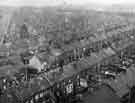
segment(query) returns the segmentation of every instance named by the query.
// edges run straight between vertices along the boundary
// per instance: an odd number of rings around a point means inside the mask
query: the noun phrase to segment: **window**
[[[30,103],[34,103],[33,98],[30,102]]]
[[[86,50],[85,46],[83,49],[83,52],[87,51]]]
[[[7,89],[5,85],[4,84],[3,88],[5,91]]]
[[[48,65],[47,62],[44,62],[42,65],[42,69],[41,67],[42,70],[46,69],[47,65]]]
[[[43,93],[41,91],[40,96],[41,99],[43,97]]]
[[[80,86],[84,87],[88,87],[87,81],[85,79],[81,78],[80,81]]]
[[[66,93],[68,94],[72,93],[73,89],[73,83],[71,83],[67,85],[66,88]]]
[[[37,95],[39,94],[35,95],[35,100],[38,100],[39,99],[39,95]]]
[[[29,101],[24,102],[27,103],[29,103]]]
[[[3,79],[3,82],[6,83],[6,79]]]

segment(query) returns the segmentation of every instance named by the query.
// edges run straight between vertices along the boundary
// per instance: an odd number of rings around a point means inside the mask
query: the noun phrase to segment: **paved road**
[[[115,80],[108,81],[108,83],[116,92],[119,97],[123,97],[122,96],[129,92],[129,88],[132,88],[135,84],[135,67],[134,66],[130,66],[132,67],[128,68],[126,73],[122,73],[118,76],[117,76]]]
[[[120,100],[118,96],[116,96],[114,92],[108,87],[107,86],[103,86],[93,94],[92,95],[88,95],[88,96],[84,98],[84,103],[120,103],[120,101],[118,100]]]

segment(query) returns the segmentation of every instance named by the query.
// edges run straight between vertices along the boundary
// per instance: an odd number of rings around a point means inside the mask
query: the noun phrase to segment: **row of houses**
[[[100,71],[102,65],[105,65],[111,62],[112,64],[117,61],[119,61],[120,58],[117,56],[117,52],[123,53],[122,52],[127,50],[127,47],[131,46],[134,42],[133,40],[132,43],[124,42],[119,42],[124,45],[122,48],[120,44],[117,48],[114,49],[114,50],[111,48],[110,47],[106,48],[103,49],[98,52],[92,53],[91,56],[89,56],[85,58],[80,59],[80,61],[63,66],[64,69],[62,74],[57,73],[53,79],[51,76],[52,74],[54,77],[54,74],[45,73],[44,75],[46,76],[50,83],[55,89],[59,87],[59,84],[61,88],[66,94],[65,88],[67,87],[69,92],[72,94],[74,89],[73,88],[74,86],[72,85],[75,85],[73,81],[79,79],[74,79],[80,77],[82,73],[83,74],[84,74],[82,77],[86,76],[87,78],[87,75],[85,74],[90,73],[93,72],[95,74],[99,71]],[[27,99],[25,103],[31,103],[31,100],[33,103],[37,103],[35,99],[36,95],[38,95],[39,97],[40,98],[40,93],[42,93],[42,92],[39,93],[39,94],[35,94],[31,97],[32,98]],[[54,92],[54,89],[51,89],[51,92]],[[123,40],[121,41],[125,41],[127,40]],[[116,46],[117,44],[116,42],[116,44],[114,43]],[[62,88],[63,86],[63,90]],[[84,73],[83,72],[84,70]]]
[[[62,98],[67,97],[70,101],[72,97],[72,96],[81,91],[79,88],[80,87],[84,88],[87,87],[88,84],[85,81],[87,81],[90,75],[91,74],[93,73],[95,81],[99,81],[99,79],[97,79],[96,74],[100,72],[101,66],[106,64],[110,63],[114,64],[113,63],[117,61],[115,60],[119,61],[120,58],[114,55],[118,55],[110,48],[102,50],[98,53],[93,53],[92,56],[82,59],[74,64],[69,64],[66,66],[64,66],[64,70],[62,74],[59,74],[55,76],[56,77],[52,79],[50,75],[52,74],[43,74],[47,76],[44,77],[47,77],[51,83],[50,84],[52,85],[50,90],[49,92],[47,88],[46,91],[41,90],[41,92],[33,94],[34,95],[27,99],[26,100],[24,103],[36,103],[43,97],[40,97],[40,94],[47,94],[48,92],[49,97],[53,99],[51,100],[56,100],[54,99],[54,95],[52,96],[49,95],[52,94],[56,91],[54,90],[60,89],[59,92],[62,91],[63,91]],[[93,83],[93,86],[90,82],[89,86],[90,88],[95,87],[100,85],[100,83]],[[127,47],[123,48],[119,51],[126,50],[127,50]],[[131,46],[130,44],[127,46]],[[79,85],[78,83],[77,81],[79,81]],[[109,57],[113,56],[112,57],[112,58]],[[81,79],[84,79],[84,82],[83,80]],[[35,98],[38,97],[38,99]],[[89,81],[92,82],[91,80]],[[54,75],[53,73],[52,75]],[[110,52],[111,51],[113,52]],[[108,60],[109,59],[111,60]]]
[[[102,34],[95,34],[95,37],[90,37],[86,39],[86,38],[82,40],[74,42],[69,45],[64,45],[61,49],[57,49],[51,48],[49,52],[50,52],[49,56],[48,53],[40,53],[34,56],[33,57],[30,61],[30,65],[36,67],[40,71],[45,69],[45,70],[50,68],[54,68],[65,65],[69,63],[80,59],[85,56],[90,56],[91,54],[92,53],[97,52],[104,48],[106,48],[110,46],[113,48],[117,48],[118,49],[116,46],[123,43],[119,43],[122,42],[131,42],[130,40],[133,36],[132,37],[133,32],[130,32],[134,29],[132,28],[130,28],[130,30],[127,26],[124,31],[119,33],[117,33],[121,30],[116,30],[117,32],[108,33],[105,35]],[[33,62],[37,62],[38,66],[33,65],[36,64]],[[98,35],[99,35],[101,36],[99,37]],[[109,36],[112,35],[111,37]],[[113,46],[115,45],[115,47]],[[126,39],[128,40],[125,40]],[[115,41],[115,44],[114,43]]]
[[[68,46],[64,49],[66,54],[62,54],[62,51],[60,50],[54,49],[52,48],[49,57],[47,53],[37,54],[30,59],[30,64],[28,64],[34,68],[37,68],[39,72],[43,69],[43,70],[48,67],[50,72],[41,72],[41,75],[38,75],[38,77],[34,78],[27,82],[28,81],[23,81],[24,83],[20,83],[19,86],[12,87],[12,90],[18,91],[22,90],[22,92],[20,95],[21,99],[19,99],[19,100],[29,102],[29,96],[33,96],[36,93],[41,90],[45,91],[46,89],[51,87],[51,92],[54,92],[54,89],[56,89],[58,83],[59,86],[61,84],[64,89],[65,93],[67,92],[65,90],[73,92],[72,91],[72,86],[74,85],[73,81],[79,80],[78,79],[82,73],[83,69],[85,73],[84,73],[83,77],[86,76],[87,72],[90,73],[91,73],[92,70],[95,74],[100,71],[100,66],[103,65],[108,64],[108,62],[115,62],[119,60],[120,59],[116,56],[114,55],[118,54],[115,52],[118,52],[122,50],[127,50],[124,48],[126,48],[133,43],[134,40],[128,36],[128,40],[126,35],[125,38],[123,38],[117,39],[120,41],[121,41],[117,47],[117,40],[116,41],[109,41],[109,44],[106,38],[105,40],[104,37],[100,38],[101,39],[97,38],[96,39],[92,38],[86,39],[86,41],[76,42],[71,45],[72,46]],[[31,82],[36,79],[41,80],[41,82],[46,83],[48,85],[44,84],[41,86],[40,80],[39,83],[33,82]],[[57,60],[61,60],[62,59],[63,61],[61,66],[57,65]],[[53,67],[48,66],[47,64],[50,63],[51,66],[53,64],[52,61],[56,62]],[[10,75],[11,72],[15,73],[14,70],[10,69],[7,70],[12,71],[8,74],[3,74],[6,75]],[[59,72],[59,71],[61,67],[63,68],[62,72]],[[6,90],[9,91],[10,91],[11,88],[10,88]],[[29,95],[24,95],[25,91],[27,94]],[[2,88],[5,88],[5,84],[4,87],[2,84]],[[40,89],[37,89],[34,87],[38,87]],[[67,50],[68,47],[72,48]],[[88,70],[89,71],[85,72],[87,68]],[[107,57],[111,57],[112,55],[112,59]],[[35,91],[33,91],[33,89],[37,90]],[[52,86],[54,86],[53,90],[52,87]],[[3,69],[1,70],[5,70],[7,69]],[[27,91],[29,91],[29,93],[26,92]],[[89,41],[92,40],[92,42]],[[114,46],[112,45],[113,43],[114,45]],[[18,69],[15,70],[18,71]],[[50,70],[51,68],[52,70],[52,71]],[[78,74],[79,76],[76,75]],[[37,85],[39,86],[34,86]]]

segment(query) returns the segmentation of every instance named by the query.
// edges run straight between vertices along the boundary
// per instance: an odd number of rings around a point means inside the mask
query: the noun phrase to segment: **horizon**
[[[81,5],[87,5],[92,4],[104,6],[119,5],[129,5],[127,4],[135,5],[135,1],[133,0],[127,0],[129,1],[125,0],[98,0],[98,2],[97,2],[94,0],[0,0],[0,6],[52,6],[67,5],[76,5],[74,6]]]

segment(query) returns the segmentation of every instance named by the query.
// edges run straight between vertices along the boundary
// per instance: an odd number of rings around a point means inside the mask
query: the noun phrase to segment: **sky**
[[[131,4],[135,4],[135,0],[4,0],[0,0],[0,5],[16,6],[25,5],[34,5],[32,6],[36,5],[34,6],[50,5],[56,5],[63,4],[64,2],[64,1],[68,4],[72,4],[75,5],[80,4],[78,5],[82,4],[95,3],[105,5],[120,4],[127,4],[127,3]]]

